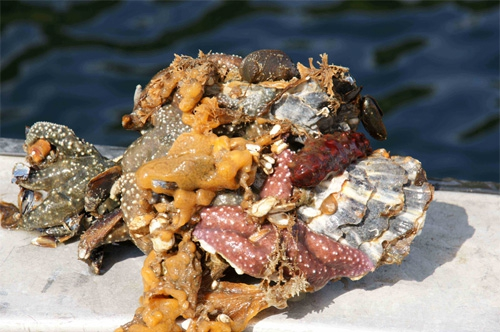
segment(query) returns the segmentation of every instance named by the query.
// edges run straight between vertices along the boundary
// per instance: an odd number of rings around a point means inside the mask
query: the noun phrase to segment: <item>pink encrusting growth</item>
[[[322,181],[330,174],[339,175],[352,163],[359,159],[371,154],[372,150],[368,140],[362,133],[354,132],[336,132],[332,134],[327,134],[315,139],[311,138],[307,139],[303,148],[297,154],[293,156],[290,164],[291,178],[293,185],[300,187],[313,187],[317,185]]]
[[[292,232],[286,230],[281,233],[286,244],[286,252],[288,256],[315,290],[322,288],[328,281],[343,277],[356,278],[364,276],[367,273],[372,271],[376,268],[366,254],[359,250],[342,244],[326,236],[314,232],[302,223],[298,222],[293,228]]]
[[[214,249],[236,268],[240,269],[243,273],[260,278],[265,277],[270,258],[276,247],[278,234],[276,228],[270,224],[262,225],[250,222],[247,215],[240,206],[215,206],[204,208],[200,214],[200,221],[196,226],[193,232],[193,236],[197,239],[203,241]]]
[[[288,166],[292,160],[293,153],[290,149],[286,149],[277,156],[273,174],[272,174],[267,178],[261,191],[259,195],[263,198],[270,196],[273,196],[279,199],[286,199],[290,198],[292,191],[293,187],[291,178],[291,174],[290,170]]]
[[[342,244],[326,236],[318,234],[310,230],[302,222],[297,222],[291,230],[285,228],[278,233],[276,226],[269,224],[262,225],[250,222],[247,215],[240,206],[217,206],[204,208],[200,214],[200,222],[196,225],[193,234],[198,241],[202,241],[224,257],[234,267],[249,275],[261,278],[269,275],[269,263],[279,247],[277,243],[284,243],[286,248],[286,255],[290,261],[307,280],[312,287],[317,290],[322,287],[330,280],[345,277],[356,278],[374,270],[374,266],[368,256],[359,250]]]
[[[276,255],[279,248],[285,247],[285,253],[291,263],[307,280],[313,289],[317,290],[325,285],[329,280],[345,277],[360,277],[375,269],[370,259],[360,250],[341,244],[326,236],[315,233],[301,222],[297,222],[293,228],[279,231],[276,226],[268,223],[260,224],[252,222],[246,212],[239,206],[214,206],[203,208],[200,213],[200,220],[193,232],[194,237],[203,245],[207,245],[220,254],[234,267],[249,275],[261,278],[270,275],[270,262]],[[361,133],[337,133],[306,141],[305,147],[296,155],[288,148],[277,155],[273,173],[266,180],[260,192],[261,199],[271,196],[285,201],[291,197],[294,184],[300,186],[315,186],[330,173],[341,172],[352,162],[371,152],[368,141]]]

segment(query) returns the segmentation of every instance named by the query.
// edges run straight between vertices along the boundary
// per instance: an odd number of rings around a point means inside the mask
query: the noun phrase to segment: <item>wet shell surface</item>
[[[363,97],[348,68],[329,64],[325,53],[316,66],[310,58],[308,66],[293,62],[283,51],[259,50],[244,57],[200,52],[197,58],[176,55],[171,65],[157,73],[145,87],[136,89],[133,111],[122,118],[123,127],[139,131],[139,138],[129,146],[120,160],[112,161],[102,157],[92,145],[78,138],[68,127],[42,122],[34,124],[28,132],[26,142],[27,164],[18,164],[12,172],[21,189],[18,207],[0,203],[1,225],[7,228],[39,229],[45,234],[34,243],[51,247],[81,233],[79,255],[97,273],[103,260],[103,244],[130,239],[147,255],[142,272],[145,292],[135,318],[116,331],[186,330],[191,331],[243,331],[252,317],[268,307],[285,308],[288,300],[302,292],[318,291],[329,282],[344,278],[359,279],[384,264],[400,263],[409,252],[411,242],[424,226],[426,212],[434,194],[419,161],[410,157],[390,156],[383,148],[372,152],[368,138],[356,131],[360,121],[372,137],[382,141],[387,135],[380,108],[372,97]],[[222,279],[229,269],[261,279],[260,284]],[[180,318],[188,319],[180,326],[175,322]],[[39,218],[41,212],[51,218]]]

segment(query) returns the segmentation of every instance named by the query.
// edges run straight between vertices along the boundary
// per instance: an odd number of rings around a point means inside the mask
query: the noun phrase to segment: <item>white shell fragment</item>
[[[248,212],[251,216],[258,217],[262,217],[268,214],[274,206],[278,203],[278,199],[273,196],[269,196],[265,198],[258,201],[253,204]]]
[[[289,225],[291,220],[291,217],[287,214],[282,212],[280,213],[276,213],[268,215],[267,220],[273,224],[279,227],[285,227]]]

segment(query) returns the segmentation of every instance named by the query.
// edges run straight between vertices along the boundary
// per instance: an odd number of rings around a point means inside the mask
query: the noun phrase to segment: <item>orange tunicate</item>
[[[197,203],[196,198],[197,197],[196,192],[184,190],[179,188],[180,189],[175,190],[173,195],[174,199],[174,207],[178,209],[179,213],[175,214],[173,217],[173,224],[175,229],[179,228],[189,221],[191,217],[196,210]],[[201,203],[197,205],[202,205]]]
[[[252,156],[245,146],[248,142],[242,138],[232,138],[211,134],[186,133],[179,136],[170,150],[167,156],[150,161],[139,168],[136,173],[138,185],[145,189],[150,189],[157,193],[172,195],[177,188],[187,191],[194,191],[198,189],[202,189],[214,192],[226,189],[236,190],[241,186],[240,179],[245,173],[248,177],[247,186],[253,182],[256,169]]]
[[[201,321],[194,327],[196,332],[231,332],[232,330],[230,324],[217,321]],[[190,332],[190,330],[187,331]]]
[[[137,310],[133,321],[114,331],[116,332],[149,332],[184,331],[177,323],[177,318],[194,318],[198,294],[201,283],[201,272],[200,257],[195,244],[190,239],[190,235],[185,235],[183,241],[179,243],[177,252],[164,255],[159,254],[153,250],[148,254],[141,271],[144,285],[144,294],[140,299],[141,306]]]
[[[160,281],[158,277],[156,275],[151,267],[151,266],[156,259],[157,259],[157,255],[154,251],[150,251],[144,262],[143,267],[141,270],[141,274],[143,281],[144,287],[144,291],[145,293],[158,286],[158,285]]]
[[[201,133],[207,133],[211,130],[223,124],[231,123],[234,119],[236,115],[232,115],[228,114],[227,110],[219,107],[217,98],[204,97],[196,107],[192,113],[188,112],[183,113],[182,118],[183,122],[191,127],[194,132]]]
[[[195,191],[188,191],[178,188],[180,189],[175,190],[173,195],[174,199],[174,207],[179,209],[179,213],[173,216],[173,222],[174,228],[178,228],[185,224],[190,219],[192,215],[196,210],[196,206],[208,206],[211,202],[215,196],[215,192],[213,191],[203,189],[199,189]]]
[[[182,328],[176,324],[176,320],[181,314],[183,310],[180,307],[177,300],[173,298],[149,298],[147,303],[143,303],[144,307],[141,313],[141,318],[145,325],[139,323],[133,324],[128,327],[128,332],[145,332],[182,331]]]
[[[181,85],[178,88],[178,93],[182,98],[179,103],[179,108],[184,112],[190,112],[202,98],[204,91],[204,87],[197,79],[192,79],[188,81],[183,81]]]
[[[174,228],[178,228],[185,224],[196,210],[197,206],[206,206],[210,204],[216,192],[225,189],[237,190],[240,186],[248,186],[252,184],[255,176],[256,166],[253,162],[253,157],[246,148],[248,141],[242,138],[230,138],[226,136],[218,136],[212,133],[203,134],[191,132],[180,135],[174,143],[167,156],[153,160],[141,166],[136,173],[138,185],[144,189],[149,189],[157,193],[166,194],[174,197],[174,207],[180,211],[173,218]]]

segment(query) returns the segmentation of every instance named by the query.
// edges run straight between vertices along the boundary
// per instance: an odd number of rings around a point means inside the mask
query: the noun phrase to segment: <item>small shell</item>
[[[283,227],[287,227],[290,223],[290,217],[285,213],[274,213],[276,214],[271,214],[267,217],[268,221],[277,226],[282,228]]]
[[[133,102],[134,100],[134,105],[138,103],[142,92],[142,87],[140,84],[138,84],[135,89],[134,94]]]
[[[277,203],[279,201],[273,196],[269,196],[267,197],[254,203],[251,207],[249,211],[248,210],[249,215],[256,217],[262,217],[268,214],[271,210]]]
[[[270,213],[274,214],[275,213],[287,212],[295,209],[296,208],[296,204],[292,202],[286,202],[288,203],[278,204],[274,205],[270,212]]]
[[[152,233],[151,234],[151,240],[153,247],[156,252],[166,252],[170,250],[174,245],[175,243],[175,239],[171,232],[169,231],[162,231],[158,230]]]
[[[19,210],[14,204],[1,201],[0,202],[0,226],[4,228],[16,228],[21,220],[21,215],[19,212]]]
[[[161,216],[159,216],[151,220],[151,222],[149,225],[149,229],[150,233],[152,233],[157,230],[161,230],[167,223],[168,221],[165,217]]]
[[[260,150],[261,150],[261,146],[257,144],[246,144],[247,151],[248,149],[253,155],[253,153],[257,153],[257,155]]]
[[[284,151],[284,150],[288,148],[289,145],[282,140],[278,140],[271,145],[271,151],[277,155]]]
[[[324,214],[330,215],[335,213],[336,212],[338,208],[338,204],[336,200],[335,196],[332,192],[325,200],[324,199],[320,207],[321,212]]]
[[[55,237],[51,236],[40,236],[34,239],[30,242],[34,245],[42,247],[55,248],[57,247],[57,241]]]
[[[30,173],[30,167],[22,163],[16,163],[13,169],[13,177],[11,183],[15,183],[20,180],[21,181],[25,181],[27,180]]]
[[[268,163],[273,164],[277,161],[272,157],[270,156],[272,155],[266,154],[264,155],[262,155],[262,158]]]
[[[279,124],[276,124],[276,126],[275,124],[269,133],[271,136],[274,136],[278,134],[281,129],[281,126]]]
[[[224,314],[219,314],[216,319],[218,321],[223,323],[227,323],[226,324],[231,322],[231,319],[228,315]]]
[[[180,324],[182,329],[184,330],[188,330],[189,327],[193,321],[191,318],[189,318],[185,320]]]

